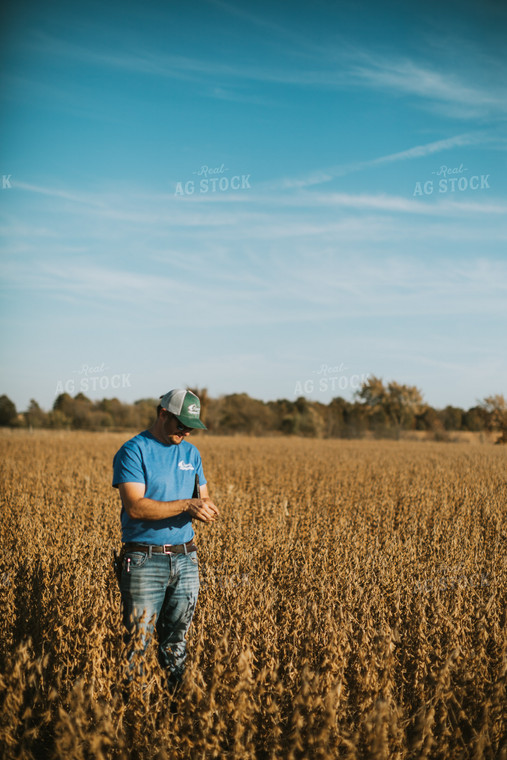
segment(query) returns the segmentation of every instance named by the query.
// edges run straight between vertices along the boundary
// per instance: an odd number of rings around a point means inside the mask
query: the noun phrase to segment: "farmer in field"
[[[160,664],[166,669],[170,688],[181,683],[186,655],[186,637],[196,606],[199,584],[198,562],[192,520],[210,523],[215,521],[219,513],[209,496],[198,449],[186,440],[193,429],[206,429],[200,418],[200,402],[197,396],[188,390],[176,389],[164,394],[157,409],[157,419],[151,427],[128,441],[116,453],[113,463],[113,486],[119,489],[121,500],[122,547],[118,570],[127,642],[131,641],[134,632],[140,632],[145,652],[150,634],[156,629]]]

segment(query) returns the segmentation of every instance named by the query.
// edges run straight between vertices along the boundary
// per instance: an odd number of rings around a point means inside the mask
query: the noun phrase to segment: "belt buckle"
[[[163,547],[163,553],[165,554],[169,554],[174,553],[170,550],[172,547],[172,545],[166,544],[164,544]]]

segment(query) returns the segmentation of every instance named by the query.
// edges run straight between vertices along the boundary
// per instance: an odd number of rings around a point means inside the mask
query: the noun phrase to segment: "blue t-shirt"
[[[120,483],[133,482],[143,483],[146,487],[144,497],[160,501],[170,501],[193,498],[195,484],[195,475],[199,475],[199,484],[203,486],[207,482],[203,474],[201,458],[197,448],[185,440],[179,444],[167,445],[157,440],[147,429],[128,441],[118,450],[113,461],[113,486],[117,488]],[[122,504],[121,516],[122,532],[122,541],[161,545],[185,543],[194,537],[191,516],[186,512],[179,515],[158,520],[135,519],[130,518]]]

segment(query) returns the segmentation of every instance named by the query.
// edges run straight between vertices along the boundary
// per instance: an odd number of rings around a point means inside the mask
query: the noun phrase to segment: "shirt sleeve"
[[[117,488],[120,483],[135,482],[146,484],[146,480],[142,460],[139,449],[128,446],[123,446],[116,454],[113,461],[113,486]]]

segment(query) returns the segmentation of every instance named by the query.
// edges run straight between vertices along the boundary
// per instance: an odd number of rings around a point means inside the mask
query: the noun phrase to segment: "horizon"
[[[198,0],[190,6],[171,3],[55,3],[49,8],[24,0],[6,5],[3,33],[3,136],[0,159],[2,222],[2,370],[0,388],[21,410],[34,398],[43,409],[51,409],[59,390],[88,380],[92,401],[115,396],[126,403],[163,394],[169,387],[205,387],[213,398],[240,391],[262,401],[303,397],[326,404],[336,395],[352,401],[356,378],[373,376],[419,388],[429,406],[471,408],[485,398],[507,390],[507,281],[506,64],[507,7],[472,0],[406,5],[394,0],[379,5],[371,0],[283,4]]]
[[[208,400],[217,401],[232,395],[247,395],[252,401],[259,401],[265,404],[284,402],[294,403],[301,398],[305,398],[310,403],[318,403],[327,406],[337,398],[352,403],[358,403],[368,406],[367,402],[359,400],[355,395],[348,399],[343,395],[335,395],[326,403],[317,398],[311,399],[308,393],[292,398],[280,397],[269,399],[263,399],[253,396],[245,391],[237,391],[230,394],[221,394],[217,396],[210,395],[205,388],[200,388],[199,392],[206,391]],[[130,401],[114,396],[106,396],[98,398],[87,396],[85,391],[79,388],[75,388],[76,392],[74,395],[63,390],[61,395],[68,394],[73,400],[80,395],[84,395],[87,400],[94,404],[98,404],[102,402],[116,400],[122,404],[133,405],[143,402],[153,402],[154,410],[159,401],[158,397],[141,397]],[[486,398],[502,396],[504,394],[492,394],[477,400],[473,405],[466,407],[460,407],[454,404],[447,404],[441,407],[435,407],[426,400],[422,389],[416,388],[421,393],[423,406],[432,408],[436,411],[443,411],[447,408],[459,408],[465,411],[481,406],[485,402]],[[30,402],[34,401],[38,403],[40,408],[45,414],[53,411],[53,405],[47,408],[40,404],[36,398],[32,397],[24,410],[16,407],[17,415],[27,413]],[[55,396],[54,404],[59,396]]]

